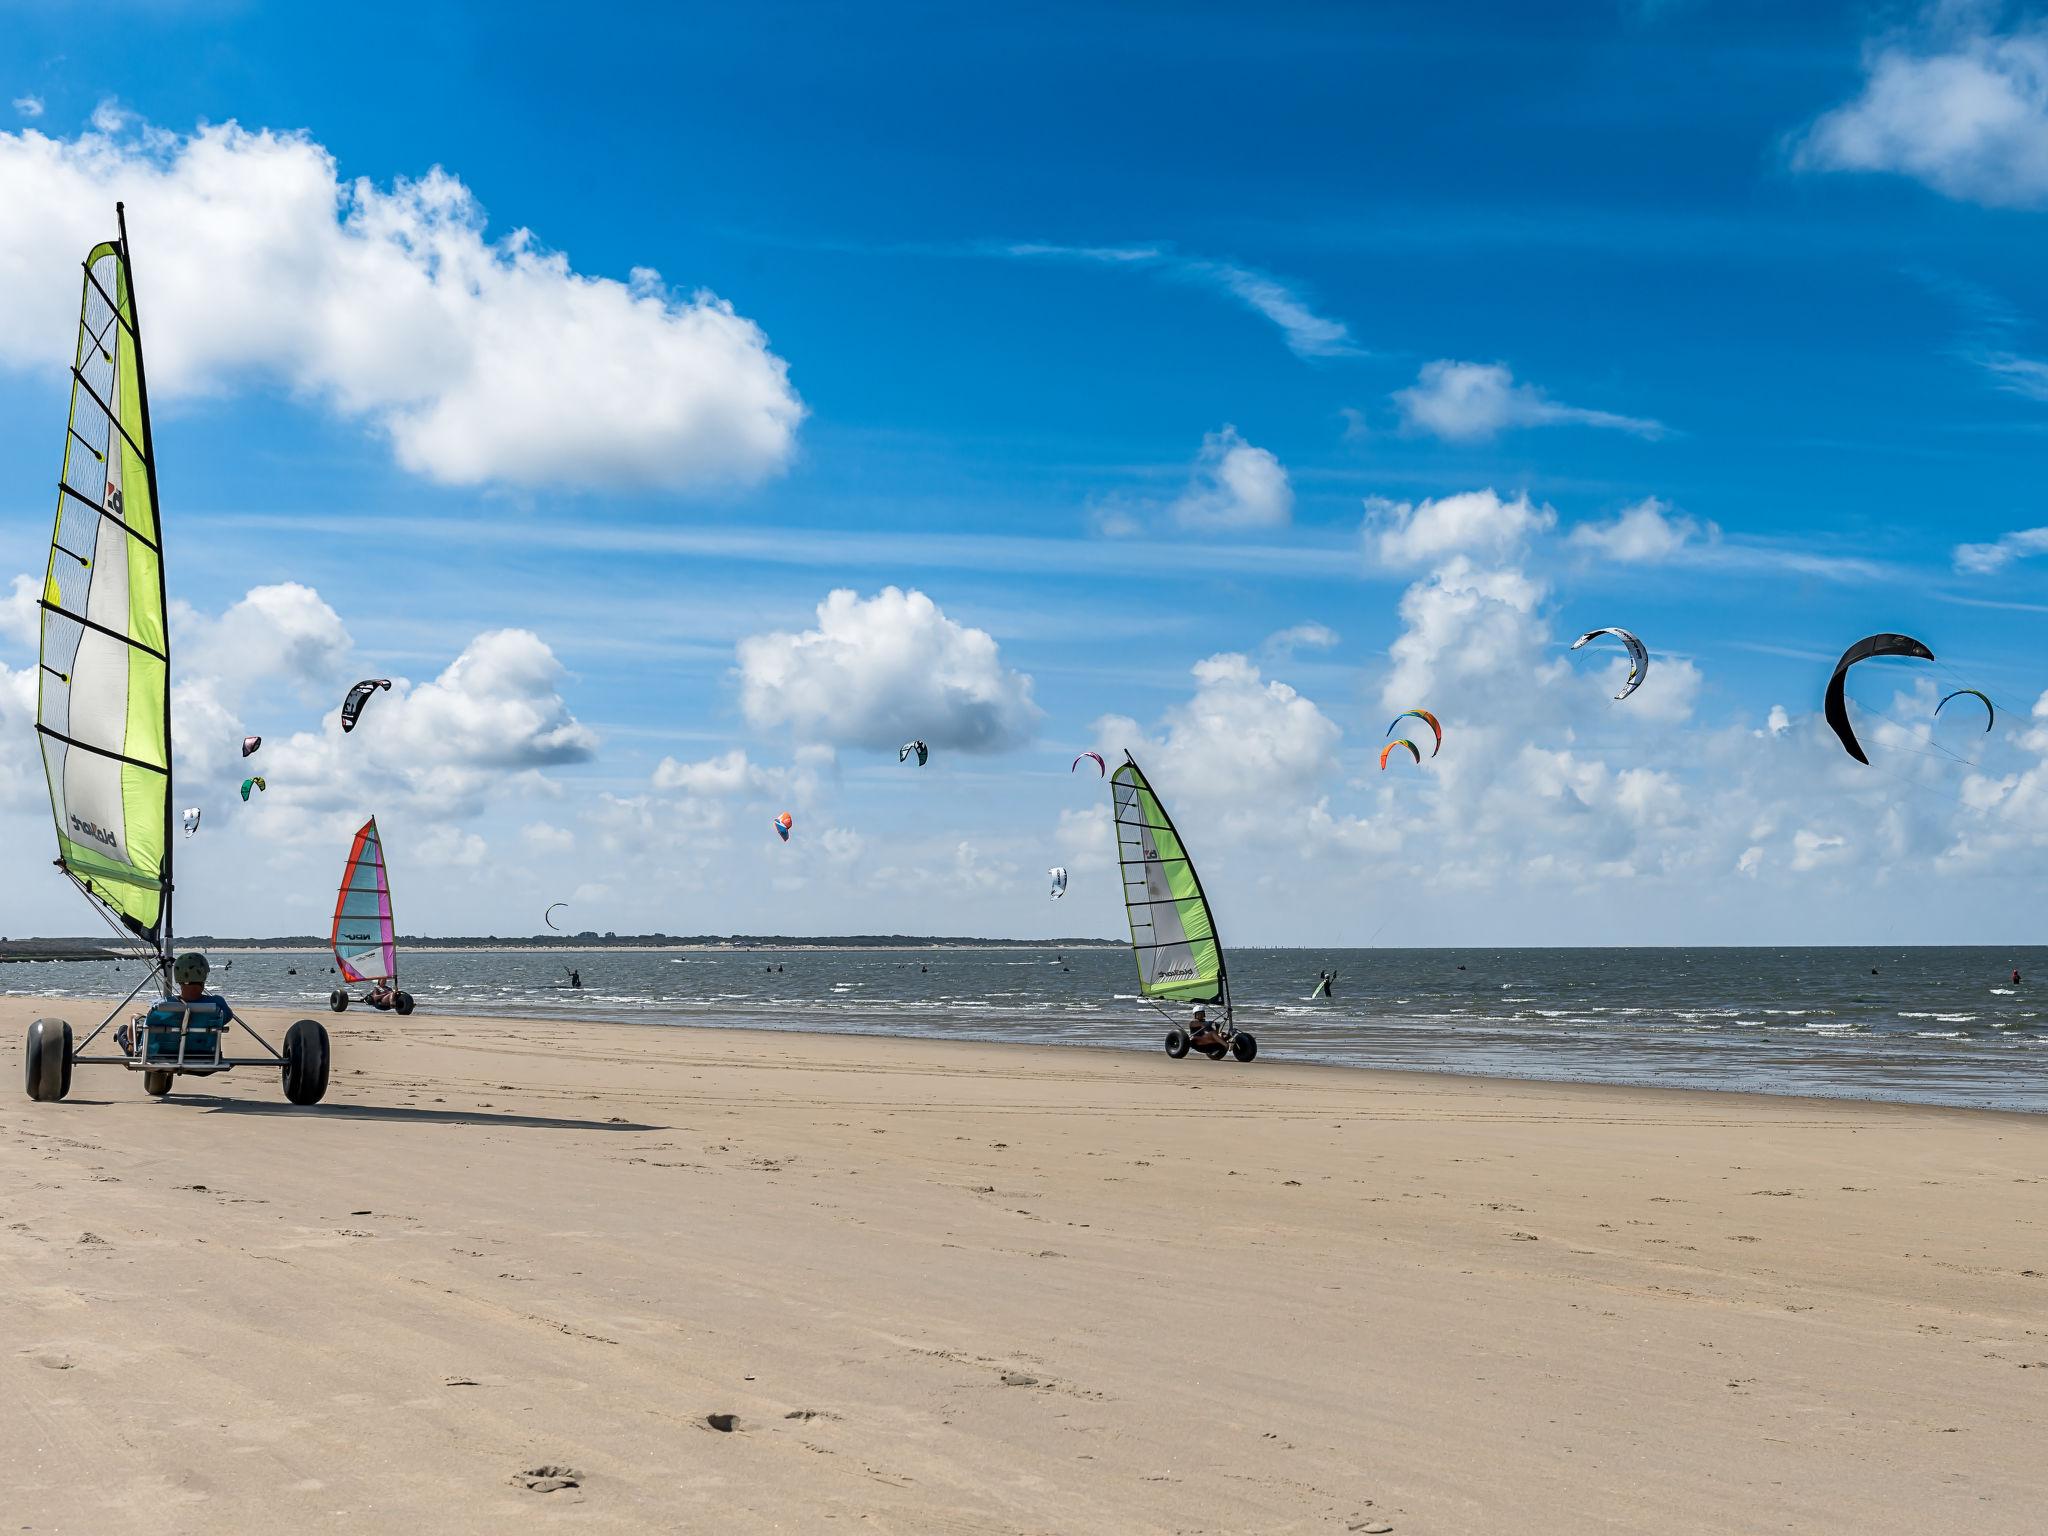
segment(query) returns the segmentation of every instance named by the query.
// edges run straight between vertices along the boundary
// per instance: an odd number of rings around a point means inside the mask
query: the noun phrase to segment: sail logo
[[[1191,959],[1186,962],[1180,962],[1160,966],[1155,973],[1155,980],[1192,980],[1199,979],[1196,968]]]
[[[118,854],[120,846],[114,833],[73,813],[68,818],[70,827],[74,835],[98,843],[109,851]]]
[[[366,930],[349,930],[342,933],[341,937],[343,941],[353,944],[367,944],[375,942],[373,934]]]

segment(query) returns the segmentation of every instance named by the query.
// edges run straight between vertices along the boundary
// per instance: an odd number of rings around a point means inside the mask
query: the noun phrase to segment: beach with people
[[[8,1509],[39,1531],[502,1530],[540,1521],[587,1529],[1313,1531],[2034,1529],[2048,1492],[2044,1241],[2039,1120],[1981,1111],[1267,1064],[1166,1071],[1163,1057],[960,1042],[430,1016],[337,1019],[335,1087],[310,1116],[282,1103],[270,1077],[236,1072],[159,1102],[84,1072],[61,1116],[19,1097],[0,1102],[10,1193],[0,1235],[0,1432],[11,1446]],[[17,1035],[39,1002],[5,999],[0,1026]],[[252,1021],[275,1037],[290,1015],[265,1008]]]

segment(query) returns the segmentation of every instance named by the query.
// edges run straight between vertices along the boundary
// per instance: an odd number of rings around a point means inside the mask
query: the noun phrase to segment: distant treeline
[[[1021,939],[885,935],[802,936],[786,935],[675,935],[663,933],[632,934],[586,931],[571,935],[397,936],[398,945],[437,948],[534,948],[583,949],[613,947],[689,946],[746,949],[831,948],[1039,948],[1073,949],[1122,947],[1122,941],[1085,938]],[[248,938],[207,935],[181,935],[178,946],[205,947],[209,945],[259,949],[326,949],[327,935],[307,935]],[[82,941],[39,941],[48,944]]]

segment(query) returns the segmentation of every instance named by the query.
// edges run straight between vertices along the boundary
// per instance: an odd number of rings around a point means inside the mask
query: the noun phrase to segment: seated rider
[[[1190,1046],[1198,1051],[1222,1046],[1225,1042],[1222,1034],[1209,1023],[1205,1005],[1198,1003],[1193,1006],[1188,1029]]]
[[[390,1009],[396,1006],[397,993],[393,979],[381,978],[376,981],[372,988],[366,995],[365,1001],[371,1006],[381,1009]]]
[[[235,1019],[232,1009],[222,996],[204,991],[211,966],[203,953],[191,951],[177,957],[172,968],[177,998],[187,1003],[213,1003],[218,1009],[222,1026]],[[141,1040],[128,1024],[116,1031],[116,1040],[125,1055],[133,1055],[141,1046]]]

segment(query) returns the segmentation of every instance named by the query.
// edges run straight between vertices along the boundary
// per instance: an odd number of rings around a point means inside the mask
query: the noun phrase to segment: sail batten
[[[1227,981],[1223,952],[1198,874],[1174,825],[1133,758],[1127,757],[1111,776],[1112,805],[1132,948],[1143,996],[1195,1002],[1227,1001]]]
[[[125,238],[97,245],[86,258],[67,427],[43,594],[37,722],[58,839],[59,864],[82,890],[122,926],[163,954],[169,943],[172,843],[168,633],[158,505],[139,329]]]
[[[397,967],[395,932],[388,879],[379,832],[373,815],[355,835],[338,890],[331,944],[341,975],[350,983],[396,979]]]

